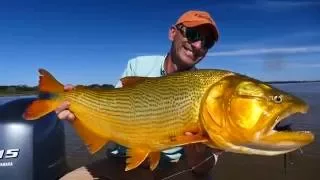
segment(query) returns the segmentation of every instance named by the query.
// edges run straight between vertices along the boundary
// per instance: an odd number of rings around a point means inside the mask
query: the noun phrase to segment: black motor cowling
[[[0,179],[7,180],[49,180],[57,179],[63,175],[67,170],[67,166],[65,152],[65,139],[63,122],[59,121],[54,113],[51,113],[38,120],[31,121],[27,121],[22,118],[22,115],[25,109],[35,98],[21,98],[19,99],[10,101],[0,106]]]

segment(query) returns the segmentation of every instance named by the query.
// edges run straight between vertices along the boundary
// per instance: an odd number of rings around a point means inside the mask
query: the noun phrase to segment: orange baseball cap
[[[194,27],[206,24],[210,26],[212,30],[213,36],[215,40],[218,40],[219,36],[219,32],[216,23],[210,15],[209,13],[204,11],[190,10],[181,15],[179,19],[177,20],[176,25],[178,24],[182,24],[187,27]]]

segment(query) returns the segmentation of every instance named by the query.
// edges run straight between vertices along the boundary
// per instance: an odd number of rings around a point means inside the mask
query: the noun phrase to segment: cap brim
[[[195,27],[205,25],[209,25],[207,26],[211,27],[211,30],[213,34],[213,36],[216,42],[219,38],[219,32],[216,26],[209,21],[186,21],[182,23],[184,26],[192,28],[193,27]]]

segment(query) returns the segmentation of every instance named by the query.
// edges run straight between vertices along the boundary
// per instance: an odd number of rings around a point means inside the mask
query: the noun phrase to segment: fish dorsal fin
[[[153,77],[149,77],[135,76],[128,76],[126,77],[120,79],[120,80],[122,84],[122,87],[132,87],[138,84],[143,82],[148,79],[150,79]]]

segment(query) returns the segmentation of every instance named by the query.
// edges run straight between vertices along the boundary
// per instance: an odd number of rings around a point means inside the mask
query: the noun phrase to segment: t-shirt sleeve
[[[125,69],[120,78],[116,84],[115,87],[117,88],[122,87],[122,84],[120,80],[121,78],[129,76],[133,76],[135,73],[135,62],[134,64],[135,58],[134,58],[129,60]]]

